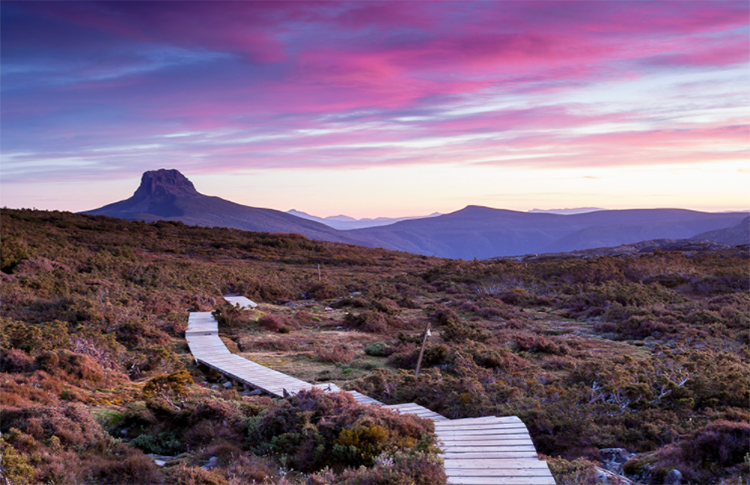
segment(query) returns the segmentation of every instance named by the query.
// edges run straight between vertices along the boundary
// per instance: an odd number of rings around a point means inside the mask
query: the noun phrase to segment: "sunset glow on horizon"
[[[624,208],[676,207],[707,211],[750,210],[750,30],[748,1],[649,1],[310,2],[0,2],[2,25],[0,205],[82,211],[131,197],[144,170],[179,169],[201,192],[256,207],[303,211],[319,216],[392,217],[456,211],[469,204],[517,210],[583,207]]]

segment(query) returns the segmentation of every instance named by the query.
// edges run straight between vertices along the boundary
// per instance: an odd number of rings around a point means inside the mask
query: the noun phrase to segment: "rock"
[[[228,381],[223,384],[224,389],[225,388],[228,389],[232,389],[233,387],[233,385],[231,381]]]
[[[605,469],[620,475],[623,473],[623,465],[635,455],[622,448],[606,448],[598,450]]]
[[[288,302],[287,302],[283,305],[290,307],[295,307],[297,306],[296,303],[290,301]]]
[[[597,484],[606,485],[637,485],[636,483],[623,476],[604,469],[599,467],[595,467],[596,471],[596,476]]]
[[[201,466],[200,468],[207,470],[211,470],[211,469],[216,467],[217,465],[218,459],[216,456],[212,456],[205,465]]]
[[[682,475],[680,471],[676,469],[672,469],[669,473],[665,479],[664,484],[667,485],[681,485]]]
[[[174,456],[168,456],[152,454],[148,454],[147,456],[149,456],[154,462],[157,466],[162,467],[167,463],[175,458]]]
[[[242,392],[244,395],[249,396],[261,395],[262,393],[263,392],[259,389],[254,389],[256,390]]]

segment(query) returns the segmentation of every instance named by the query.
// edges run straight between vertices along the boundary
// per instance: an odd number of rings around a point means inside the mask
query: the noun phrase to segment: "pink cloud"
[[[585,99],[588,88],[602,81],[646,79],[655,72],[687,71],[684,82],[690,82],[690,73],[747,63],[747,2],[585,2],[511,2],[102,2],[30,3],[12,4],[32,19],[4,39],[4,66],[10,58],[27,68],[31,58],[43,74],[25,77],[22,70],[3,102],[5,148],[44,150],[61,157],[90,149],[127,144],[148,146],[153,136],[173,132],[214,132],[161,142],[163,147],[141,155],[140,165],[156,160],[203,159],[213,167],[272,166],[336,166],[414,163],[483,163],[496,157],[498,163],[593,165],[709,160],[715,147],[737,147],[742,133],[727,127],[729,120],[686,127],[675,121],[687,101],[667,100],[661,116],[618,109],[618,92],[597,103],[614,108],[607,110],[556,104],[556,96],[574,93]],[[655,129],[592,135],[578,135],[572,129],[639,122]],[[454,113],[468,99],[474,107],[500,98],[505,108],[459,116]],[[99,163],[103,165],[136,158],[104,150]],[[446,140],[439,148],[413,148],[434,139]],[[319,135],[296,136],[297,130],[319,130]],[[739,149],[720,154],[734,158]]]

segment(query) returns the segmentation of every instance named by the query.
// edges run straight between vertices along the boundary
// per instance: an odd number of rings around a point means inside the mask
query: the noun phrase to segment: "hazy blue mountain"
[[[159,220],[176,220],[192,225],[230,227],[249,231],[299,233],[312,239],[366,245],[366,241],[358,240],[355,236],[337,231],[321,223],[304,219],[276,210],[245,206],[216,197],[208,196],[199,193],[191,182],[178,171],[161,169],[144,173],[139,187],[131,198],[96,209],[84,212],[85,214],[113,216],[130,220],[143,220],[149,222]]]
[[[605,210],[605,209],[600,208],[586,207],[588,208],[554,209],[533,209],[528,212],[533,213],[547,213],[565,215],[579,214],[584,213]]]
[[[442,214],[436,212],[428,216],[420,216],[397,218],[387,218],[385,217],[356,219],[345,215],[331,216],[322,218],[292,209],[288,213],[302,218],[319,222],[333,228],[340,230],[347,230],[363,228],[384,226],[405,220],[410,220],[428,217],[435,217]]]
[[[469,206],[456,212],[433,218],[404,221],[384,227],[361,229],[348,232],[377,246],[422,254],[465,259],[540,253],[552,253],[628,244],[650,239],[687,239],[698,233],[727,227],[738,223],[746,217],[747,213],[708,213],[678,209],[605,210],[571,215],[520,212],[475,206]]]
[[[709,240],[734,246],[750,244],[750,217],[746,217],[737,225],[721,229],[704,232],[696,235],[691,239],[702,240]]]
[[[140,186],[131,198],[84,213],[101,214],[133,220],[178,220],[191,225],[232,227],[245,230],[267,232],[297,232],[314,239],[349,243],[444,257],[467,259],[546,253],[557,253],[596,248],[611,247],[658,239],[688,239],[694,237],[726,243],[730,241],[747,241],[748,213],[708,213],[677,209],[603,210],[565,215],[543,211],[522,212],[473,206],[448,214],[391,222],[385,225],[343,231],[332,228],[312,216],[296,211],[292,214],[270,209],[250,207],[198,193],[193,185],[178,170],[162,170],[144,172]],[[345,215],[325,219],[330,223],[352,224],[362,222]],[[384,222],[382,218],[364,222]]]

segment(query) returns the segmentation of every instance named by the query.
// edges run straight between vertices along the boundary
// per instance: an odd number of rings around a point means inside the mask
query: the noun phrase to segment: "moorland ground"
[[[309,240],[300,235],[252,233],[232,229],[191,227],[175,222],[146,223],[68,213],[2,209],[2,292],[0,330],[0,422],[3,475],[16,483],[244,483],[252,479],[277,483],[445,483],[430,422],[361,406],[345,397],[313,393],[288,400],[246,395],[224,386],[223,376],[194,364],[184,339],[188,311],[214,311],[230,351],[309,382],[332,382],[388,403],[415,402],[451,418],[496,415],[518,415],[528,427],[538,451],[548,458],[559,484],[596,483],[592,466],[602,459],[599,449],[620,447],[637,454],[624,466],[624,473],[643,483],[659,483],[675,467],[688,483],[742,483],[750,473],[750,349],[750,282],[747,247],[709,251],[653,251],[625,257],[460,261]],[[220,296],[238,292],[261,304],[250,312],[231,307]],[[413,375],[426,324],[432,328],[419,377]],[[145,453],[176,457],[160,469]]]

